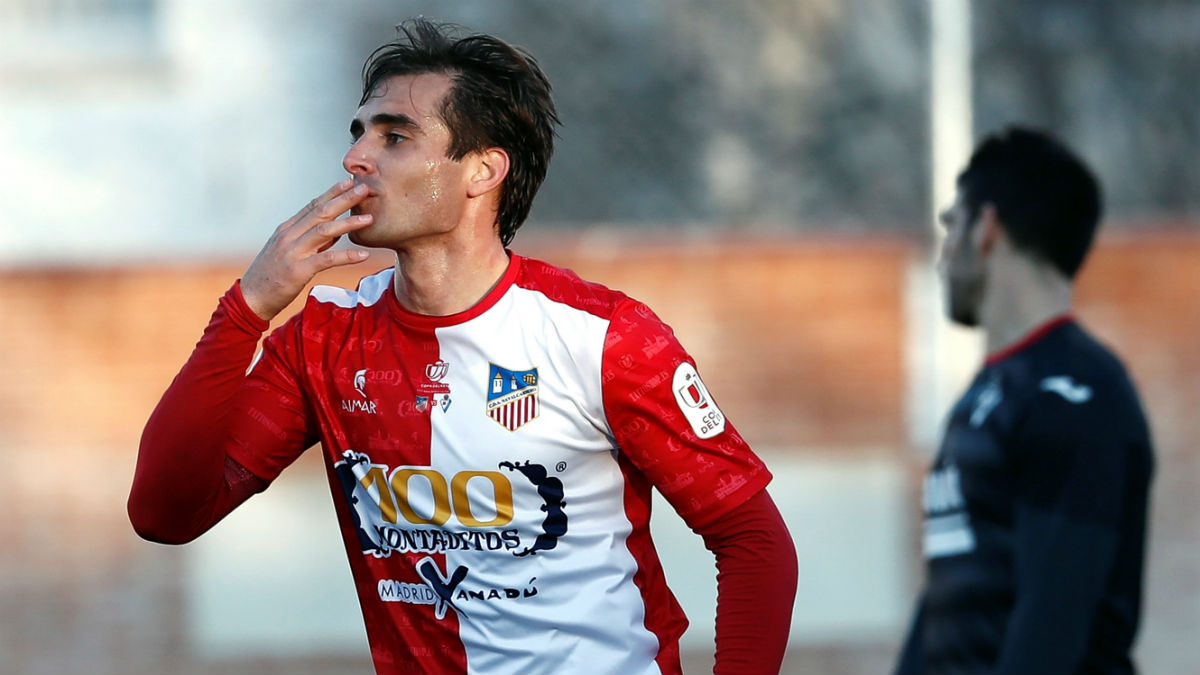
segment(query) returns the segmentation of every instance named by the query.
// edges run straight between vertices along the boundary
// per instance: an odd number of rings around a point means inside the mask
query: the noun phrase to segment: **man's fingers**
[[[303,218],[318,222],[332,220],[366,198],[369,189],[364,185],[358,185],[333,196],[312,208]]]
[[[303,218],[334,198],[345,193],[354,187],[354,180],[351,178],[346,178],[333,185],[323,193],[317,197],[313,199],[290,218],[279,226],[278,231],[284,230],[290,227]]]
[[[370,214],[361,214],[338,220],[339,215],[367,197],[368,190],[363,186],[355,187],[353,179],[346,179],[334,185],[278,227],[242,277],[242,289],[248,303],[258,316],[269,319],[274,316],[297,296],[314,275],[325,269],[360,262],[368,257],[365,251],[351,249],[334,251],[331,247],[344,234],[370,225],[373,219]]]
[[[367,251],[359,249],[330,249],[315,255],[309,259],[315,268],[313,274],[335,267],[359,263],[367,259],[370,255]]]
[[[373,220],[372,214],[360,214],[345,218],[320,222],[299,237],[297,244],[302,249],[323,251],[335,242],[343,235],[370,225]]]
[[[339,237],[334,238],[325,243],[320,245],[317,250],[318,253],[321,253],[327,250],[335,244],[340,239],[340,235]]]

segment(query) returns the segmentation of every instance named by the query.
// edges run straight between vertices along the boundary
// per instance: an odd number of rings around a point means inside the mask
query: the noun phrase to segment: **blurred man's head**
[[[947,231],[939,267],[946,281],[947,310],[951,319],[967,326],[978,325],[980,309],[989,283],[986,260],[990,247],[979,224],[982,219],[998,226],[1014,250],[1071,281],[1075,278],[1092,244],[1101,213],[1101,198],[1098,183],[1086,165],[1062,144],[1042,132],[1014,127],[982,139],[958,179],[956,202],[940,216]]]
[[[1099,185],[1089,168],[1064,145],[1042,132],[1014,127],[997,134],[988,136],[977,147],[957,182],[964,198],[969,221],[975,222],[984,203],[993,205],[1008,237],[1016,248],[1050,264],[1068,279],[1074,279],[1083,262],[1092,243],[1102,210]]]

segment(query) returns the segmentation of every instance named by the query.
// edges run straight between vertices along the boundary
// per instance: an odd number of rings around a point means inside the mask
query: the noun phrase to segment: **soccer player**
[[[1139,398],[1122,363],[1072,316],[1072,283],[1090,247],[1101,213],[1100,189],[1090,170],[1059,142],[1038,131],[1013,128],[983,140],[958,178],[956,202],[940,216],[947,231],[938,268],[945,285],[949,317],[957,323],[983,329],[988,357],[972,383],[951,412],[939,452],[924,483],[924,548],[928,577],[896,670],[900,673],[1133,673],[1131,650],[1139,621],[1148,495],[1153,465],[1151,441]]]
[[[194,352],[163,396],[144,430],[128,507],[133,528],[147,540],[173,544],[191,541],[278,477],[305,449],[319,442],[378,673],[679,673],[679,644],[688,621],[668,587],[648,529],[652,488],[657,488],[714,553],[717,567],[716,672],[778,672],[786,645],[796,581],[795,547],[766,488],[771,475],[725,416],[672,331],[644,303],[508,249],[547,171],[557,118],[546,77],[530,55],[495,38],[419,19],[398,26],[399,36],[369,56],[343,168],[350,174],[278,227],[247,270],[222,298]],[[330,248],[343,234],[360,246],[392,250],[396,265],[362,279],[355,290],[316,285],[301,312],[267,336],[259,358],[253,358],[259,337],[319,271],[364,260],[367,252]]]

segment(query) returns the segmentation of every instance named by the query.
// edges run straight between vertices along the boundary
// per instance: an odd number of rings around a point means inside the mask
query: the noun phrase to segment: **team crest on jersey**
[[[489,417],[510,431],[514,431],[539,415],[539,380],[537,367],[527,370],[513,370],[490,363],[489,380],[487,391],[486,411]]]
[[[685,361],[680,363],[674,374],[672,385],[677,403],[696,435],[702,439],[712,438],[725,430],[726,418],[717,406],[692,364]]]

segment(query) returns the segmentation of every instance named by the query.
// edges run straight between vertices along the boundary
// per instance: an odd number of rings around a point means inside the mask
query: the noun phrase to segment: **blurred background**
[[[170,549],[136,539],[123,511],[141,427],[197,339],[219,295],[237,278],[276,225],[340,177],[363,59],[406,17],[421,14],[497,35],[533,51],[552,82],[564,127],[550,174],[513,250],[554,262],[648,302],[677,331],[722,407],[777,475],[773,490],[796,540],[802,570],[785,672],[883,672],[890,669],[920,583],[918,491],[945,413],[981,360],[979,337],[945,325],[931,268],[935,209],[951,199],[954,176],[981,134],[1017,121],[1059,134],[1093,165],[1107,190],[1106,226],[1078,284],[1078,316],[1123,356],[1144,395],[1157,445],[1144,617],[1137,656],[1145,672],[1194,672],[1200,664],[1194,633],[1200,619],[1200,347],[1200,88],[1200,4],[1192,0],[1029,0],[637,0],[432,3],[403,0],[0,0],[0,462],[0,673],[370,673],[370,658],[320,461],[310,452],[268,489],[194,544]],[[714,584],[711,557],[667,508],[659,508],[654,523],[669,578],[693,619],[683,647],[690,672],[710,669]],[[319,280],[347,284],[391,261],[380,256]]]

